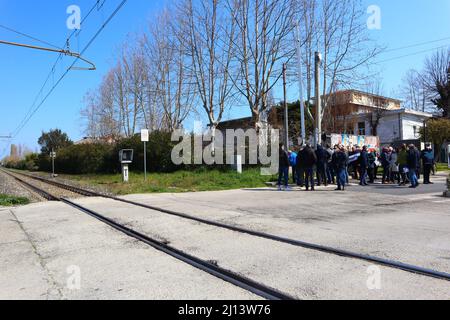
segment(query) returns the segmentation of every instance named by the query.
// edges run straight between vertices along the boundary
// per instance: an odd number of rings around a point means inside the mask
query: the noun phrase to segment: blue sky
[[[57,127],[68,133],[74,141],[83,136],[82,122],[80,118],[83,97],[88,89],[97,87],[103,76],[113,63],[115,52],[125,40],[127,35],[144,29],[148,20],[169,0],[130,0],[107,27],[90,49],[86,52],[85,57],[95,62],[98,71],[71,71],[33,118],[12,143],[24,144],[35,150],[37,146],[36,141],[42,131]],[[364,0],[364,6],[377,5],[381,8],[382,20],[382,29],[370,31],[372,37],[391,49],[444,38],[449,39],[423,46],[384,53],[379,60],[389,59],[450,44],[450,0],[390,0]],[[57,57],[56,54],[0,45],[0,111],[0,136],[13,132],[29,109]],[[26,33],[59,46],[63,45],[70,32],[66,27],[67,14],[66,10],[69,5],[75,4],[81,7],[83,16],[96,0],[42,0],[38,1],[22,0],[0,0],[0,24]],[[381,64],[383,86],[386,94],[390,94],[399,87],[402,77],[409,68],[421,68],[424,58],[431,53],[427,52]],[[79,38],[75,38],[70,47],[75,51],[83,46],[120,1],[116,0],[106,0],[105,4],[100,10],[96,10],[83,27]],[[32,41],[0,28],[0,40],[14,41],[28,43]],[[63,65],[60,63],[55,71],[55,81],[64,72],[64,68],[71,60],[65,57]],[[0,159],[5,155],[9,141],[0,141]],[[246,111],[227,112],[227,117],[231,118],[244,115]],[[49,85],[46,91],[53,85],[53,76]],[[294,92],[291,98],[298,99]],[[275,93],[276,98],[282,94]]]

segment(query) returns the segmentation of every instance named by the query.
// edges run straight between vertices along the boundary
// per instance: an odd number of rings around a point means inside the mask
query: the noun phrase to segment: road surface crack
[[[58,294],[59,299],[61,300],[65,299],[63,294],[62,289],[52,275],[50,270],[47,267],[43,257],[39,252],[36,245],[32,239],[30,235],[26,230],[22,222],[18,218],[12,210],[9,211],[13,217],[13,221],[17,223],[20,228],[25,235],[27,240],[31,246],[35,255],[37,256],[40,265],[46,274],[46,279],[45,279],[49,286],[46,295],[46,300],[50,300],[50,297],[54,295],[53,293],[55,289]]]

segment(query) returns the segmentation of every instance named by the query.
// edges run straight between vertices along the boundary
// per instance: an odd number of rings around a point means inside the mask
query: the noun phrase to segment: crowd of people
[[[371,149],[366,146],[362,147],[347,147],[339,145],[323,147],[319,145],[315,150],[311,145],[307,145],[296,151],[288,151],[282,143],[279,150],[279,162],[280,166],[278,184],[279,190],[290,190],[289,183],[291,167],[293,183],[309,191],[315,191],[316,186],[338,185],[336,191],[344,191],[349,184],[351,178],[359,181],[360,186],[367,186],[376,182],[379,178],[379,174],[382,174],[381,184],[395,184],[412,188],[418,188],[423,169],[423,184],[432,184],[430,179],[435,163],[434,154],[431,145],[427,144],[425,149],[421,153],[415,145],[403,145],[399,148],[389,147],[384,148],[380,151]]]

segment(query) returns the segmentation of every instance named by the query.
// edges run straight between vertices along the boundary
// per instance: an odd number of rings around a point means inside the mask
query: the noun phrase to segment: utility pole
[[[302,69],[301,38],[299,22],[297,21],[296,25],[297,37],[297,50],[298,70],[298,74],[299,92],[300,104],[301,126],[301,132],[302,144],[305,144],[306,140],[306,135],[305,112],[305,106],[303,92],[303,73]]]
[[[286,151],[290,149],[289,140],[289,116],[287,100],[287,91],[286,86],[287,88],[286,78],[286,74],[287,68],[286,64],[283,64],[283,82],[284,102],[284,122],[285,138],[284,136],[285,141],[285,145]]]
[[[427,120],[424,120],[424,124],[423,122],[424,128],[423,127],[424,137],[424,142],[425,144],[429,141],[426,140],[428,140],[427,127]]]
[[[321,105],[320,86],[320,68],[322,57],[319,52],[315,52],[315,85],[316,115],[315,134],[314,143],[315,149],[321,144],[322,126],[322,109]]]

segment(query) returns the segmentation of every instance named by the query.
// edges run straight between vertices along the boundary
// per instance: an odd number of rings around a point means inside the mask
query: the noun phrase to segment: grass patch
[[[29,199],[22,197],[17,197],[1,194],[0,195],[0,206],[8,207],[11,206],[21,205],[25,205],[30,203]]]
[[[450,172],[450,169],[448,168],[448,164],[443,163],[439,163],[438,165],[437,163],[437,168],[438,172]]]
[[[266,182],[273,181],[274,177],[270,176],[262,176],[259,169],[246,169],[242,174],[231,171],[210,170],[208,169],[192,171],[183,171],[167,174],[148,174],[147,182],[144,181],[144,174],[134,173],[130,173],[130,183],[126,184],[122,183],[122,179],[121,175],[60,175],[61,178],[76,181],[84,185],[90,185],[99,186],[106,189],[114,194],[121,195],[140,193],[177,193],[188,192],[217,191],[248,188],[253,188],[266,187]]]

